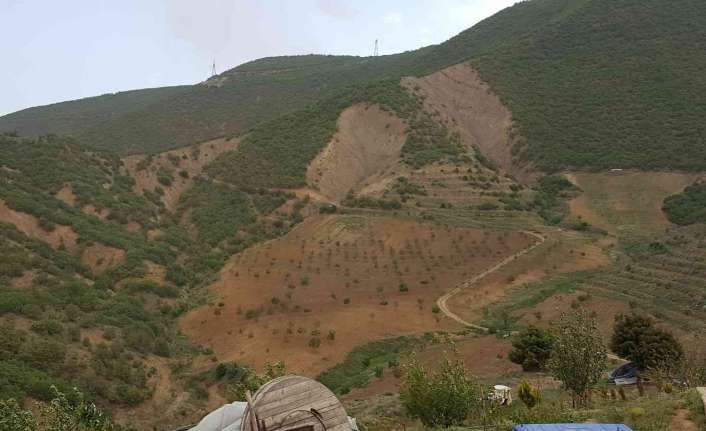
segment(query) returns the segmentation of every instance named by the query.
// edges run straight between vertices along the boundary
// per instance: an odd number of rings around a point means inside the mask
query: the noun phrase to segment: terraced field
[[[624,255],[619,256],[613,270],[600,273],[586,282],[582,288],[607,296],[622,300],[650,311],[655,316],[679,323],[687,328],[705,327],[706,323],[706,229],[703,225],[689,228],[675,228],[656,240]]]
[[[365,217],[335,215],[311,217],[285,236],[272,242],[251,248],[230,260],[211,289],[217,299],[212,303],[192,311],[181,320],[181,328],[190,339],[212,348],[219,361],[234,360],[260,366],[267,361],[285,360],[288,370],[314,375],[342,360],[352,347],[393,335],[421,333],[432,330],[454,330],[460,327],[444,317],[434,305],[436,300],[446,289],[492,266],[532,244],[536,238],[521,232],[468,229],[387,217]]]

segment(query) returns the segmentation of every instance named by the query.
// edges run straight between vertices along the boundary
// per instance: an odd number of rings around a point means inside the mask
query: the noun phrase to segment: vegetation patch
[[[336,121],[345,108],[362,102],[379,105],[383,110],[392,111],[407,122],[409,129],[402,150],[403,161],[416,168],[447,158],[456,159],[464,152],[457,134],[452,133],[423,110],[421,101],[408,93],[397,81],[387,80],[352,87],[307,108],[262,124],[249,133],[237,149],[221,156],[206,169],[208,173],[238,187],[294,188],[306,185],[306,170],[308,165],[332,138],[336,130]]]
[[[398,366],[401,358],[410,353],[415,349],[435,339],[432,333],[422,338],[404,336],[372,342],[355,348],[347,355],[344,361],[319,375],[317,379],[335,393],[340,395],[347,393],[354,388],[362,388],[366,386],[371,378],[375,376],[375,370],[379,367],[385,368]]]
[[[664,201],[663,210],[671,222],[680,225],[689,225],[697,223],[706,223],[706,182],[698,182],[685,188],[682,193],[667,197]]]

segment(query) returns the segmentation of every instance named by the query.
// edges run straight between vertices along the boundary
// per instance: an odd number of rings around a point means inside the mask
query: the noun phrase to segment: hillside
[[[522,3],[501,12],[444,43],[401,54],[369,58],[336,56],[271,57],[240,66],[202,84],[162,91],[152,90],[29,109],[0,118],[0,129],[32,134],[54,131],[72,134],[85,144],[124,153],[151,152],[182,146],[224,135],[239,135],[259,123],[334,95],[344,87],[384,79],[425,75],[468,60],[511,110],[521,139],[514,152],[517,158],[545,169],[625,167],[697,170],[704,167],[704,130],[700,120],[704,115],[706,80],[700,72],[706,64],[706,56],[700,46],[706,26],[706,4],[697,0],[681,0],[676,8],[659,0],[614,2],[607,0],[539,0]],[[141,98],[132,108],[123,107],[127,98]]]
[[[48,401],[54,384],[64,391],[76,386],[119,422],[143,429],[167,430],[194,422],[214,408],[237,398],[254,374],[284,360],[287,372],[317,377],[363,417],[363,429],[417,429],[399,402],[404,363],[415,354],[430,365],[454,354],[491,384],[532,379],[562,405],[558,381],[546,373],[525,372],[508,359],[513,333],[529,326],[550,327],[565,310],[588,309],[606,340],[618,313],[643,313],[674,333],[687,349],[697,345],[706,325],[706,204],[704,122],[706,105],[705,4],[695,0],[678,0],[679,8],[657,0],[530,0],[507,9],[442,44],[384,57],[310,56],[266,58],[245,64],[196,85],[132,91],[29,109],[0,118],[0,400]],[[681,387],[654,398],[664,409],[655,413],[640,398],[603,400],[594,411],[563,410],[551,420],[602,418],[637,422],[636,431],[653,431],[648,422],[683,408]],[[637,405],[651,412],[643,416],[628,413]]]
[[[220,141],[139,160],[123,160],[111,153],[97,153],[68,138],[51,135],[34,139],[0,135],[0,328],[0,398],[47,400],[52,397],[51,384],[66,392],[76,385],[89,397],[114,412],[133,411],[145,402],[168,402],[154,390],[162,381],[188,394],[185,383],[167,367],[171,360],[185,360],[201,353],[200,348],[185,341],[175,325],[177,317],[204,299],[198,296],[198,288],[208,283],[229,256],[257,243],[282,234],[298,222],[300,206],[269,215],[286,201],[297,202],[290,194],[277,192],[232,193],[225,187],[197,177],[204,163],[235,144]]]

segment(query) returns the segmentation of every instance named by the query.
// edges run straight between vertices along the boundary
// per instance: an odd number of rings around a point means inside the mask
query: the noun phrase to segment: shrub
[[[0,400],[0,431],[35,431],[37,428],[36,421],[32,413],[33,412],[23,410],[17,402],[13,398],[8,400]]]
[[[31,330],[39,334],[48,335],[57,335],[63,333],[63,325],[59,321],[52,319],[46,319],[36,322],[34,322],[31,327]]]
[[[498,205],[490,202],[486,202],[479,205],[478,204],[478,209],[482,211],[493,211],[498,209]]]
[[[44,339],[36,337],[31,337],[20,348],[19,357],[31,365],[41,369],[48,368],[58,368],[63,364],[66,352],[66,349],[63,343],[49,339]]]
[[[401,400],[409,416],[420,419],[423,424],[428,427],[448,427],[461,424],[470,414],[480,408],[481,387],[467,371],[461,362],[452,362],[445,360],[437,373],[430,374],[421,366],[415,363],[410,366],[407,370],[401,393]]]
[[[663,210],[670,221],[676,224],[683,225],[688,225],[696,223],[706,223],[706,182],[699,182],[687,187],[682,193],[670,196],[665,199],[663,205]]]
[[[323,204],[319,206],[319,213],[324,214],[333,214],[337,212],[337,206],[333,204],[327,203],[328,204]]]
[[[538,388],[534,387],[526,380],[522,380],[518,388],[518,396],[525,406],[529,409],[534,408],[540,401],[540,394]]]
[[[675,366],[683,358],[683,351],[682,347],[672,334],[655,327],[653,320],[646,316],[636,314],[626,315],[616,315],[614,330],[611,340],[610,347],[617,355],[635,362],[643,369]]]
[[[540,371],[545,370],[547,362],[551,354],[554,338],[550,332],[534,326],[529,326],[514,338],[512,342],[513,350],[509,353],[508,357],[512,362],[522,365],[523,371]]]
[[[169,186],[173,183],[174,179],[173,175],[173,171],[165,168],[164,167],[160,167],[157,172],[157,178],[158,182],[164,186]]]

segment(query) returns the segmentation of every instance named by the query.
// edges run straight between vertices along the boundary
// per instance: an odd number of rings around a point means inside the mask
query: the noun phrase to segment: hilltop
[[[345,87],[407,76],[422,76],[468,60],[511,110],[519,139],[513,152],[520,163],[529,163],[550,171],[566,168],[603,168],[607,167],[698,170],[704,167],[704,115],[706,80],[700,72],[706,65],[706,55],[700,45],[706,34],[706,4],[697,0],[682,0],[673,8],[658,0],[613,2],[608,0],[541,0],[524,2],[500,12],[444,43],[401,54],[377,57],[309,56],[268,58],[244,64],[198,85],[127,92],[25,110],[0,118],[0,130],[15,130],[25,135],[68,133],[89,146],[125,153],[156,152],[222,136],[238,136],[260,123],[335,95]]]

